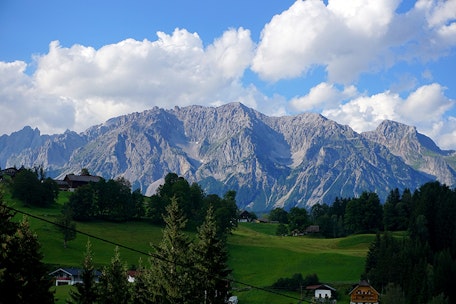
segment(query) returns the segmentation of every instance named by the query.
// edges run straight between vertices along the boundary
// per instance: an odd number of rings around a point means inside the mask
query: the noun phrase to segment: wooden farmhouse
[[[11,168],[5,168],[7,169],[0,170],[0,179],[3,179],[3,176],[9,176],[13,178],[19,171],[19,170],[13,167],[9,167]]]
[[[96,183],[100,181],[102,177],[90,175],[81,175],[70,174],[66,175],[63,181],[67,183],[70,191],[75,191],[73,190],[81,186],[86,185],[92,182],[92,183]]]
[[[355,286],[349,294],[350,296],[350,304],[356,304],[360,303],[369,304],[378,304],[379,302],[379,294],[367,281],[363,280],[359,283],[359,284]]]
[[[310,234],[319,233],[320,231],[319,225],[312,225],[308,226],[305,230],[306,235],[307,234]]]

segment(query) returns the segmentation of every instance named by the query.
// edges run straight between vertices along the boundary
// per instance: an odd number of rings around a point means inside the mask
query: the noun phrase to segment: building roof
[[[54,180],[57,184],[59,186],[69,186],[69,184],[64,180]]]
[[[374,287],[373,287],[365,280],[361,280],[350,292],[349,294],[351,295],[354,291],[360,287],[367,287],[371,289],[378,295],[379,295],[378,291],[376,291]]]
[[[240,212],[239,216],[242,217],[251,217],[251,215],[248,211],[244,210]]]
[[[311,225],[309,226],[304,230],[308,233],[318,233],[319,231],[319,225]]]
[[[336,291],[336,289],[328,285],[324,284],[318,284],[316,285],[310,285],[306,287],[306,290],[327,290]]]
[[[99,182],[101,178],[102,177],[97,176],[87,175],[79,175],[69,174],[65,176],[64,180],[74,181],[79,182]]]
[[[74,276],[77,275],[82,272],[82,269],[78,268],[58,268],[58,269],[48,274],[51,275],[52,275],[60,271],[65,272],[66,274]]]
[[[74,276],[81,275],[83,271],[83,269],[79,268],[70,267],[68,268],[59,268],[49,274],[49,275],[53,275],[58,272],[60,271],[64,272],[69,275]],[[101,272],[97,270],[94,271],[96,276],[100,276],[101,274]]]

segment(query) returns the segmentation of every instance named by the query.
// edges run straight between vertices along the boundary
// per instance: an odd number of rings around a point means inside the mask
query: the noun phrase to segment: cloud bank
[[[329,0],[327,5],[319,0],[298,0],[287,10],[273,17],[264,27],[259,42],[252,41],[250,30],[244,28],[228,29],[206,47],[197,33],[191,33],[184,29],[176,29],[170,34],[159,32],[155,41],[128,39],[96,49],[90,46],[76,45],[66,47],[55,41],[50,42],[48,53],[34,56],[34,62],[0,62],[0,109],[4,115],[0,125],[1,133],[10,133],[28,125],[39,128],[44,133],[62,132],[66,129],[80,131],[113,117],[158,106],[166,108],[196,104],[212,106],[238,101],[269,115],[282,115],[307,111],[318,112],[360,132],[374,129],[383,119],[395,120],[418,127],[419,131],[433,138],[443,148],[456,148],[456,117],[448,114],[455,111],[455,101],[445,96],[446,87],[432,80],[432,71],[424,70],[421,77],[426,83],[420,83],[409,73],[393,88],[385,88],[382,92],[368,93],[359,84],[359,79],[365,75],[376,75],[403,63],[435,61],[451,53],[456,45],[456,1],[419,0],[406,13],[397,13],[400,0],[352,0]],[[287,98],[285,92],[277,92],[270,97],[261,91],[263,86],[289,79],[306,79],[317,66],[325,70],[325,79],[299,96]],[[245,74],[252,74],[260,80],[250,80]]]
[[[411,10],[405,14],[396,14],[400,0],[354,0],[350,1],[340,0],[329,0],[327,6],[321,0],[298,0],[289,9],[274,17],[264,28],[258,48],[251,67],[265,80],[274,81],[284,78],[292,78],[305,74],[315,66],[324,66],[330,82],[346,84],[355,81],[362,73],[373,73],[389,68],[399,61],[428,60],[440,57],[456,45],[456,1],[443,1],[419,0]]]

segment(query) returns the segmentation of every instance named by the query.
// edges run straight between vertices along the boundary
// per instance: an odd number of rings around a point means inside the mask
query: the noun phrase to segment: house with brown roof
[[[67,175],[66,175],[63,181],[67,183],[70,191],[72,191],[77,188],[90,183],[96,183],[100,181],[102,177],[90,175],[81,175],[69,174]]]
[[[356,304],[360,303],[369,304],[378,304],[379,302],[379,298],[380,294],[366,281],[362,279],[359,284],[355,286],[349,294],[350,296],[350,304]]]
[[[305,230],[305,233],[308,234],[319,233],[320,231],[319,225],[312,225],[308,226]]]

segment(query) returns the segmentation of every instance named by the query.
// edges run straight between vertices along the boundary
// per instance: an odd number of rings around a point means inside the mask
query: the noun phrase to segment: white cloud
[[[401,101],[400,95],[387,92],[382,93],[370,96],[361,96],[354,99],[337,107],[326,109],[322,111],[323,115],[342,124],[346,124],[352,127],[355,131],[359,132],[371,130],[375,129],[380,122],[386,119],[401,121],[399,115],[397,115],[397,108]]]
[[[357,132],[369,131],[375,129],[379,123],[386,119],[393,120],[417,127],[418,131],[432,138],[443,148],[456,148],[454,144],[456,141],[456,117],[446,117],[448,111],[455,105],[455,101],[450,99],[444,95],[445,88],[435,83],[429,85],[421,86],[404,99],[397,94],[389,91],[370,96],[363,96],[357,97],[345,103],[333,108],[328,107],[322,111],[323,115],[340,123],[349,125]]]
[[[405,60],[430,60],[446,54],[450,48],[456,44],[455,1],[421,0],[408,13],[398,15],[395,11],[400,1],[396,0],[356,0],[352,1],[340,0],[329,0],[327,6],[321,0],[297,0],[289,9],[276,16],[264,27],[252,67],[263,79],[271,81],[300,76],[308,71],[314,66],[322,66],[326,68],[330,82],[347,84],[357,79],[360,74],[386,70],[398,62]]]
[[[434,123],[434,127],[428,135],[432,138],[437,140],[439,147],[443,149],[456,149],[455,145],[456,139],[456,117],[450,117],[447,119],[445,119],[439,122]]]
[[[427,22],[430,27],[445,27],[449,21],[454,23],[456,18],[456,1],[452,0],[443,1],[441,0],[419,0],[416,4],[416,8],[425,12]]]
[[[411,93],[398,110],[404,119],[415,124],[419,124],[424,122],[433,123],[440,120],[445,113],[456,104],[454,101],[448,99],[444,94],[444,88],[438,84],[432,84],[420,87],[415,92]]]
[[[314,87],[310,90],[309,94],[301,97],[297,97],[293,98],[290,102],[290,106],[294,109],[299,111],[303,111],[320,110],[326,108],[334,107],[342,102],[359,94],[354,86],[345,87],[343,91],[338,90],[334,85],[329,83],[323,82]]]
[[[25,62],[0,63],[0,94],[3,113],[15,112],[3,120],[2,131],[7,132],[14,131],[26,125],[37,126],[44,132],[59,132],[67,128],[80,131],[92,125],[100,123],[112,117],[157,106],[169,108],[175,105],[183,106],[193,104],[211,105],[218,102],[225,103],[244,99],[249,106],[256,106],[250,96],[262,97],[254,87],[244,87],[239,81],[252,59],[254,46],[248,30],[241,28],[228,30],[205,49],[198,35],[184,30],[176,29],[171,35],[161,32],[157,33],[158,39],[154,41],[128,39],[115,44],[107,45],[97,50],[89,46],[75,45],[68,48],[61,46],[58,41],[50,42],[49,53],[35,57],[37,69],[31,77],[24,72],[27,66]]]
[[[8,133],[22,129],[26,125],[36,126],[39,125],[41,130],[47,133],[60,132],[71,126],[74,121],[74,110],[68,100],[48,94],[35,87],[33,81],[24,73],[27,66],[25,62],[16,61],[10,63],[0,62],[0,111],[2,115],[0,122],[0,129]]]
[[[171,36],[158,31],[158,40],[152,42],[147,40],[139,41],[128,39],[115,44],[105,46],[98,50],[76,44],[70,48],[62,48],[57,41],[51,43],[49,53],[37,59],[38,65],[35,77],[38,86],[53,94],[69,96],[79,100],[95,99],[123,101],[127,99],[130,107],[132,101],[139,107],[150,106],[151,101],[156,105],[166,106],[176,104],[204,103],[213,98],[218,90],[240,77],[251,60],[253,45],[249,31],[242,29],[236,30],[229,30],[205,50],[197,33],[190,33],[185,30],[176,29]]]
[[[207,56],[211,65],[217,67],[225,78],[238,78],[242,76],[246,67],[249,66],[253,56],[253,43],[250,38],[250,32],[241,28],[239,31],[233,30],[225,32],[223,36],[215,41],[212,45],[208,46],[207,51]]]

